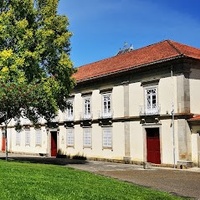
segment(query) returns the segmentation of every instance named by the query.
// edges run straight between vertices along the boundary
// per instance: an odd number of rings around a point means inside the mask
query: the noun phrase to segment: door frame
[[[143,158],[144,162],[148,162],[147,159],[147,152],[148,154],[147,149],[147,130],[145,129],[156,129],[157,127],[158,131],[160,144],[160,164],[162,164],[162,144],[161,140],[162,142],[161,131],[161,127],[157,125],[154,125],[150,126],[144,126],[143,128],[144,144],[144,156]]]
[[[6,142],[5,131],[2,131],[1,138],[1,151],[4,152],[6,151]]]
[[[58,147],[58,132],[56,131],[50,131],[50,136],[51,140],[50,147],[50,156],[52,157],[53,155],[53,157],[57,155]],[[51,153],[53,152],[52,145],[52,140],[54,140],[56,152],[55,153]],[[53,136],[54,134],[55,136],[56,137]]]
[[[48,156],[51,157],[51,132],[57,132],[57,151],[59,148],[59,128],[48,128],[46,129],[48,137],[47,148]]]

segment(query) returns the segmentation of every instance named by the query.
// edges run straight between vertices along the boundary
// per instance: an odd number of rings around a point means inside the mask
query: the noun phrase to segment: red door
[[[54,131],[52,132],[51,133],[51,156],[56,156],[57,154],[57,133],[58,132]]]
[[[5,151],[5,147],[6,141],[4,134],[2,136],[2,151],[4,152]]]
[[[155,163],[156,164],[161,164],[160,151],[160,143],[159,132],[159,128],[148,128],[146,129],[147,137],[147,162]]]

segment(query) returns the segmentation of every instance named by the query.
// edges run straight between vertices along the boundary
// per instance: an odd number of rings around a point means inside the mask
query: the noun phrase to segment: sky
[[[119,50],[123,48],[125,44],[132,45],[134,49],[136,49],[168,39],[199,48],[200,48],[200,14],[199,10],[200,6],[200,0],[60,0],[58,10],[59,14],[67,16],[70,24],[68,28],[74,34],[71,38],[71,50],[70,57],[75,67],[79,67],[83,65],[98,61],[110,57],[115,56]]]

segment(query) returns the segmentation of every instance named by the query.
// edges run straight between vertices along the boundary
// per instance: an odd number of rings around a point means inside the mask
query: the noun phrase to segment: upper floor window
[[[111,102],[111,93],[104,93],[106,94],[102,94],[102,117],[104,118],[108,117],[112,117]]]
[[[157,91],[157,87],[147,87],[149,88],[145,88],[145,113],[148,114],[157,114],[159,112],[158,99]]]
[[[84,103],[83,101],[84,106],[84,110],[83,117],[85,119],[90,119],[91,117],[91,97],[89,96],[85,97],[84,98]]]
[[[74,117],[74,111],[73,104],[73,100],[71,99],[72,100],[68,100],[67,111],[67,120],[72,121]]]

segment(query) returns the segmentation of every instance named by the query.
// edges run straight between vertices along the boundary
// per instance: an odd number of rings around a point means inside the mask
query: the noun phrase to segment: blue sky
[[[200,0],[60,0],[58,12],[67,16],[70,23],[69,29],[73,34],[71,41],[71,59],[76,67],[103,59],[109,57],[114,56],[124,45],[124,43],[133,44],[134,50],[163,40],[168,39],[200,48],[200,12],[198,11],[200,7]]]

